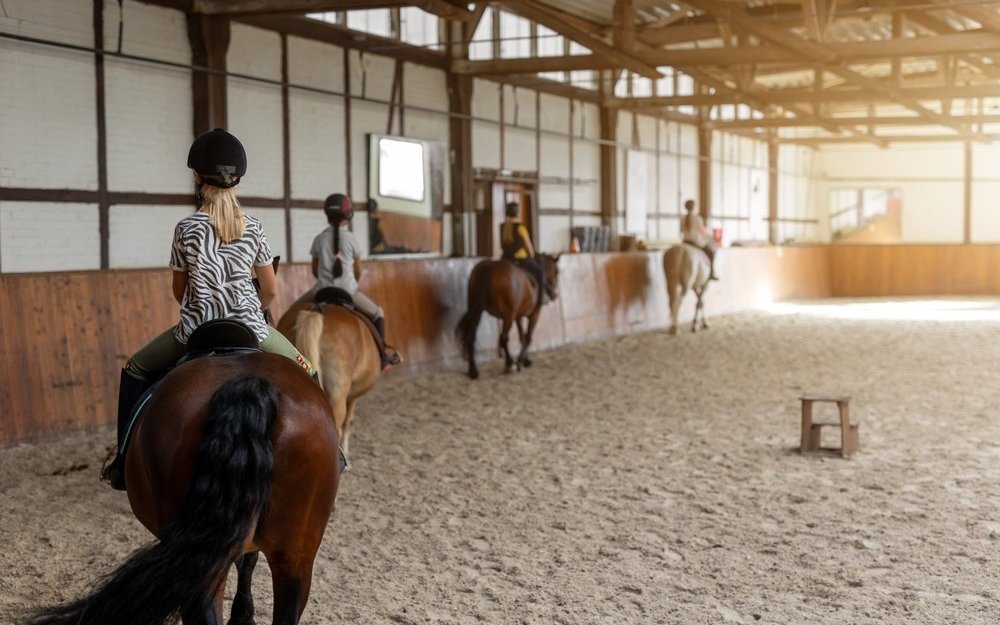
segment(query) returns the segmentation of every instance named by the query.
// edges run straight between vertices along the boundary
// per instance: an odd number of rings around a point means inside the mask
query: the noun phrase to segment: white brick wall
[[[261,223],[266,237],[273,254],[281,256],[283,264],[289,261],[286,245],[284,208],[244,208],[246,213],[258,219]]]
[[[192,139],[192,115],[191,72],[110,58],[106,62],[106,99],[109,189],[116,191],[162,192],[188,193],[192,188],[192,176],[186,165],[186,155]],[[191,58],[185,17],[182,12],[129,1],[124,6],[123,52],[189,65]],[[108,2],[105,11],[106,36],[105,45],[111,49],[117,49],[118,3]]]
[[[472,127],[472,163],[474,167],[481,167],[498,169],[500,165],[500,130],[498,125],[491,122],[474,121]]]
[[[173,233],[176,223],[193,212],[193,206],[114,205],[109,208],[109,268],[140,268],[155,267],[162,268],[168,266]]]
[[[95,76],[93,56],[87,53],[58,50],[37,45],[4,40],[0,42],[0,150],[0,185],[16,187],[67,188],[97,189]],[[92,4],[75,0],[4,0],[4,12],[0,13],[0,31],[56,40],[89,47],[93,45]]]
[[[343,98],[293,88],[290,92],[290,139],[291,181],[293,197],[305,199],[323,199],[330,193],[346,191],[346,153],[347,145],[344,126],[344,103]],[[300,84],[339,92],[343,92],[343,52],[340,48],[293,37],[289,39],[289,79],[294,84]]]
[[[539,251],[546,253],[558,253],[568,250],[570,238],[570,219],[568,215],[540,215],[539,220],[540,234],[536,243]]]
[[[504,147],[505,155],[503,167],[507,169],[525,171],[533,171],[537,169],[536,138],[534,130],[526,130],[507,126],[504,130]]]
[[[100,266],[100,247],[98,211],[96,205],[67,203],[4,202],[0,204],[0,270],[4,273],[96,269]]]
[[[567,133],[570,126],[570,101],[566,98],[551,95],[543,93],[539,95],[540,101],[540,127],[544,130],[562,133]]]
[[[447,112],[449,105],[446,73],[442,70],[408,63],[404,65],[403,85],[404,101],[409,106],[417,106]]]
[[[289,37],[288,41],[289,67],[289,81],[293,84],[314,87],[343,93],[344,89],[343,72],[343,48],[297,37]]]
[[[293,208],[291,212],[292,228],[292,262],[307,262],[311,260],[309,252],[314,238],[328,225],[324,212],[316,209]]]
[[[394,72],[395,61],[391,58],[367,53],[363,55],[356,51],[349,51],[349,68],[351,83],[351,95],[356,96],[362,96],[386,102],[390,101]]]
[[[368,154],[368,135],[372,133],[385,133],[389,110],[389,106],[357,100],[353,100],[352,105],[351,116],[352,130],[351,134],[352,156],[352,198],[356,201],[365,201],[368,196],[368,173],[369,169]]]
[[[283,192],[282,96],[280,86],[264,84],[231,78],[227,80],[228,130],[238,137],[245,146],[248,156],[248,169],[246,179],[239,184],[241,195],[281,197]],[[227,55],[228,71],[277,80],[281,79],[281,57],[280,36],[276,33],[233,23],[230,46]]]
[[[497,83],[480,79],[474,79],[473,84],[472,109],[472,113],[474,117],[493,120],[499,120],[500,93],[501,85]]]

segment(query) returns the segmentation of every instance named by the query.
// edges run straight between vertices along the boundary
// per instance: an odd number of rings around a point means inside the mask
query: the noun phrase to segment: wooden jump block
[[[850,422],[849,411],[850,396],[809,395],[800,397],[802,403],[801,438],[800,453],[836,453],[842,457],[846,457],[858,451],[860,447],[859,438],[859,422]],[[813,404],[817,402],[836,403],[840,417],[838,421],[813,421]],[[841,448],[821,447],[821,435],[822,427],[841,427]]]

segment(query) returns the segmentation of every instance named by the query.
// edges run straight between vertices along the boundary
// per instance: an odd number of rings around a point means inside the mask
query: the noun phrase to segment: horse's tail
[[[475,341],[479,324],[485,307],[478,296],[473,292],[472,285],[474,283],[470,282],[468,309],[461,318],[456,327],[456,334],[461,344],[463,357],[471,362],[475,357]]]
[[[87,596],[73,602],[39,611],[27,620],[28,625],[158,625],[172,621],[183,612],[209,604],[233,562],[241,553],[244,543],[255,527],[270,495],[274,461],[270,437],[278,405],[277,388],[269,381],[257,376],[246,376],[225,382],[213,394],[189,489],[175,519],[163,529],[159,541],[135,553]]]
[[[304,311],[299,313],[294,326],[294,343],[304,357],[312,363],[314,370],[319,371],[321,362],[320,355],[320,341],[322,336],[324,324],[324,316],[322,312],[312,311]],[[324,377],[320,374],[320,380]]]

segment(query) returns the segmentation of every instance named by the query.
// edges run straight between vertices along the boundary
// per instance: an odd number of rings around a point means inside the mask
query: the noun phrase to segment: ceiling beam
[[[946,21],[932,15],[926,12],[917,11],[905,12],[905,14],[908,20],[938,35],[951,34],[963,32],[961,30],[954,27]],[[962,58],[961,60],[968,65],[978,70],[983,74],[995,78],[1000,78],[1000,69],[996,65],[987,63],[978,58]]]
[[[952,121],[950,117],[924,107],[920,102],[901,94],[897,88],[883,81],[871,78],[841,65],[843,61],[837,51],[825,45],[803,39],[793,34],[769,25],[755,23],[740,6],[731,6],[715,0],[685,0],[685,3],[721,19],[727,19],[733,26],[818,62],[829,64],[826,69],[852,83],[874,92],[883,94],[891,100],[908,108],[928,119],[947,127],[964,130],[963,126]],[[894,40],[889,43],[898,44],[904,40]]]
[[[930,57],[946,54],[986,54],[1000,49],[1000,35],[978,31],[969,33],[957,33],[926,37],[861,42],[831,43],[825,45],[840,62],[855,62],[912,57]],[[794,51],[770,46],[738,46],[703,49],[637,51],[650,66],[707,66],[730,67],[771,63],[797,63],[814,67],[817,62]],[[473,61],[456,64],[455,72],[483,75],[542,71],[615,69],[625,67],[622,62],[598,54]]]
[[[719,130],[771,128],[812,127],[818,126],[813,121],[789,117],[773,117],[761,119],[719,120],[705,122],[707,126]],[[851,125],[892,126],[913,127],[927,126],[927,122],[918,116],[866,116],[834,117],[825,118],[830,122]],[[955,119],[967,124],[1000,124],[1000,115],[968,115],[964,116],[956,116]]]
[[[634,55],[618,49],[602,40],[562,19],[540,5],[526,0],[501,0],[498,4],[520,16],[542,25],[592,50],[595,55],[602,57],[618,65],[648,78],[655,79],[661,78],[662,74],[644,60]]]
[[[769,102],[783,106],[787,104],[836,103],[861,103],[874,102],[878,103],[893,102],[886,94],[873,92],[867,89],[841,89],[816,92],[809,88],[801,89],[762,90],[754,92],[754,96],[767,98]],[[605,105],[626,109],[648,109],[672,106],[697,106],[745,103],[742,93],[731,94],[659,96],[638,98],[617,98],[605,100]],[[934,101],[949,98],[969,98],[1000,97],[1000,84],[991,83],[979,85],[958,85],[952,88],[939,87],[905,88],[898,90],[907,98],[924,101]]]
[[[991,143],[1000,141],[1000,134],[994,134],[966,132],[943,135],[878,135],[879,139],[888,144],[899,143],[926,143],[974,141]],[[812,146],[832,144],[850,144],[864,142],[858,137],[779,137],[779,143]]]
[[[474,18],[474,12],[468,10],[463,4],[449,0],[192,0],[192,12],[208,15],[245,15],[283,13],[294,13],[301,14],[313,12],[353,10],[357,9],[390,8],[404,6],[415,6],[443,18],[454,20],[470,20]]]

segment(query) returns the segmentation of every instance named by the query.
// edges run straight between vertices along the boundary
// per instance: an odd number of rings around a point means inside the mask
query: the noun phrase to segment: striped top
[[[242,237],[229,243],[221,243],[209,221],[209,214],[198,212],[181,220],[175,229],[170,261],[171,269],[188,273],[188,282],[181,306],[180,320],[175,330],[175,338],[185,345],[192,332],[200,325],[209,321],[227,318],[241,321],[251,328],[261,342],[265,339],[268,331],[258,295],[252,283],[252,267],[271,265],[273,256],[260,222],[249,215],[244,215],[246,228]]]

